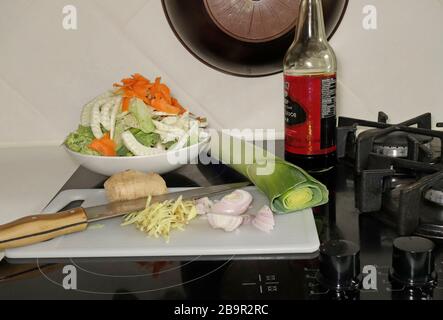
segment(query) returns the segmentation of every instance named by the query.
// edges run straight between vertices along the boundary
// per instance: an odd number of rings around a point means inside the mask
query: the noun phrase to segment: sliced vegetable
[[[227,232],[231,232],[235,230],[241,225],[243,221],[243,217],[239,216],[224,215],[218,214],[213,214],[211,213],[207,215],[209,224],[215,229],[222,229]]]
[[[98,139],[95,139],[89,146],[89,148],[96,151],[102,155],[105,156],[116,156],[116,149],[117,145],[116,144],[110,137],[109,133],[105,133],[102,138]]]
[[[161,79],[162,78],[158,77],[150,88],[150,95],[152,98],[150,104],[153,108],[159,111],[164,112],[168,114],[181,114],[185,112],[185,110],[180,104],[177,99],[173,98],[170,91],[169,87],[161,83]]]
[[[127,131],[122,134],[122,138],[123,142],[127,149],[135,155],[138,156],[146,156],[158,154],[162,153],[165,151],[154,148],[147,147],[142,144],[139,142],[137,140],[134,136],[130,131]]]
[[[169,242],[171,230],[183,230],[187,224],[197,216],[197,212],[193,201],[183,201],[182,197],[180,197],[175,201],[170,200],[162,203],[151,203],[151,197],[149,197],[145,210],[138,212],[132,213],[126,216],[122,225],[125,226],[134,224],[137,229],[148,234],[148,235],[156,238],[163,237],[168,242]]]
[[[106,100],[108,101],[102,105],[100,112],[100,122],[105,129],[109,131],[111,130],[111,116],[112,110],[115,104],[116,99],[112,98],[113,99]]]
[[[153,116],[158,117],[167,117],[172,115],[164,112],[158,111],[154,109],[153,114]]]
[[[120,88],[115,92],[121,95],[126,99],[123,99],[123,108],[122,106],[123,111],[127,111],[129,108],[129,98],[137,98],[142,99],[145,103],[149,103],[149,99],[146,97],[149,93],[149,88],[152,86],[149,80],[145,78],[139,74],[134,74],[131,78],[123,79],[121,84],[114,84],[114,87]]]
[[[186,112],[182,114],[177,122],[176,126],[182,129],[183,130],[188,131],[190,128],[190,123],[191,117],[189,113],[190,112]]]
[[[237,216],[241,215],[247,211],[251,204],[253,199],[252,195],[248,192],[244,190],[237,190],[232,193],[224,197],[218,202],[213,205],[211,209],[211,213],[219,214],[232,215],[237,215]]]
[[[170,133],[175,135],[178,137],[184,136],[183,135],[187,132],[181,126],[173,125],[169,125],[159,121],[153,120],[154,124],[157,129],[157,131]]]
[[[116,123],[113,138],[114,141],[117,145],[117,149],[119,149],[124,146],[122,139],[122,135],[125,130],[125,126],[123,122],[124,121],[116,121]]]
[[[221,136],[216,136],[211,139],[211,156],[225,163],[249,179],[263,192],[267,195],[271,202],[271,208],[273,212],[281,214],[290,213],[308,208],[322,205],[328,202],[328,189],[322,183],[315,179],[302,169],[281,159],[259,147],[245,141],[222,133]],[[238,150],[233,150],[233,146],[239,146]]]
[[[161,77],[157,77],[155,80],[154,84],[151,86],[150,90],[150,94],[153,96],[157,96],[165,100],[168,104],[172,105],[172,98],[170,92],[171,94],[169,87],[164,84],[161,83]]]
[[[155,144],[155,148],[165,151],[167,150],[165,146],[160,142],[162,141],[158,141],[156,145]]]
[[[123,97],[122,100],[122,110],[123,112],[127,112],[129,111],[130,101],[131,103],[131,98],[129,97]]]
[[[189,139],[189,145],[193,145],[198,143],[199,139],[199,125],[198,121],[194,120],[190,120]]]
[[[139,154],[154,154],[177,150],[196,144],[205,139],[204,132],[199,130],[201,123],[197,118],[184,109],[177,99],[172,96],[170,88],[158,78],[153,82],[139,74],[134,74],[130,78],[124,79],[118,84],[113,85],[117,88],[95,98],[84,106],[81,115],[80,123],[85,127],[89,127],[92,137],[85,146],[80,138],[77,147],[73,142],[78,138],[78,134],[72,135],[69,140],[71,150],[76,150],[83,154],[101,155],[89,147],[93,140],[99,140],[103,138],[105,133],[109,133],[109,137],[116,145],[116,155],[121,156],[135,156],[134,149]],[[122,136],[127,130],[131,132],[135,140],[126,134],[126,146]],[[101,146],[101,152],[105,152]],[[68,141],[64,142],[68,145]]]
[[[164,112],[168,114],[178,114],[183,113],[181,109],[170,104],[163,98],[157,94],[157,96],[155,96],[155,98],[150,101],[150,105],[155,109],[159,111]]]
[[[155,130],[155,126],[152,120],[152,116],[151,112],[148,107],[142,100],[138,99],[133,99],[131,104],[130,107],[130,112],[134,115],[137,120],[139,125],[139,129],[146,133],[150,133],[154,131]]]
[[[157,130],[154,132],[160,135],[162,144],[169,147],[170,148],[177,143],[178,139],[180,139],[181,136],[178,134],[171,132],[167,132],[159,130]]]
[[[94,104],[102,100],[103,102],[100,103],[102,103],[109,97],[113,96],[113,92],[112,91],[108,91],[103,94],[99,96],[98,96],[86,104],[83,108],[81,115],[81,125],[84,126],[90,126],[91,114]]]
[[[139,133],[134,134],[134,135],[138,142],[139,142],[145,146],[148,147],[152,147],[150,148],[156,147],[157,143],[160,142],[160,135],[156,133],[145,133],[142,131],[137,132]]]
[[[162,144],[162,146],[165,150],[169,150],[175,145],[177,141],[173,140],[174,141],[170,141]]]
[[[70,150],[87,155],[94,155],[96,156],[101,154],[89,148],[89,146],[95,138],[89,126],[85,127],[86,126],[79,126],[77,130],[69,135],[65,141],[65,144]]]
[[[129,151],[123,144],[122,146],[118,147],[117,152],[117,156],[122,157],[132,157],[135,155]]]
[[[213,201],[212,201],[207,197],[199,199],[196,201],[196,205],[197,213],[200,215],[204,215],[210,212],[211,209],[213,205]]]
[[[111,121],[110,135],[111,139],[114,139],[116,123],[117,119],[117,115],[119,112],[121,108],[122,98],[117,98],[112,109],[110,123]]]
[[[196,118],[199,123],[199,127],[201,128],[205,128],[208,127],[209,123],[208,125],[208,121],[207,118],[202,117],[198,117]]]
[[[268,206],[264,206],[257,214],[253,220],[252,221],[252,225],[254,226],[258,229],[264,232],[269,233],[274,229],[275,223],[273,212],[271,210]]]
[[[242,225],[249,225],[251,224],[254,217],[248,214],[244,214],[246,215],[242,215],[243,219]]]
[[[187,146],[189,139],[189,133],[187,133],[181,137],[178,141],[178,142],[173,145],[169,148],[170,151],[179,150]]]
[[[160,131],[173,133],[177,135],[177,136],[181,136],[185,134],[187,132],[181,128],[177,126],[171,125],[166,124],[162,122],[154,120],[153,122],[156,128]]]
[[[85,105],[82,110],[80,124],[83,126],[90,126],[91,122],[91,113],[92,111],[93,105],[94,104],[90,103],[86,105]]]
[[[182,138],[187,134],[185,130],[184,130],[179,126],[168,125],[162,122],[153,120],[155,121],[153,121],[157,129],[157,130],[154,131],[159,134],[161,138],[163,144],[168,144],[168,148],[166,149],[173,149],[173,146]],[[187,135],[184,139],[183,144],[184,146],[187,142]]]
[[[100,116],[100,110],[102,105],[101,101],[94,104],[92,109],[91,116],[91,129],[96,139],[100,139],[103,137],[103,133],[101,129]]]
[[[177,99],[173,98],[172,99],[172,105],[175,107],[179,108],[181,110],[180,113],[184,113],[186,110],[179,102]]]
[[[175,116],[168,116],[164,118],[161,121],[161,123],[169,126],[173,126],[177,124],[179,117]]]
[[[128,113],[121,119],[124,127],[124,131],[125,131],[132,128],[139,129],[140,129],[139,123],[138,122],[136,118],[132,113]]]

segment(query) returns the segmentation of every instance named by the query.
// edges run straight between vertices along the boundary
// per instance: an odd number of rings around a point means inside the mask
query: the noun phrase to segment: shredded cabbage
[[[90,127],[86,127],[80,125],[76,131],[72,133],[67,137],[65,141],[65,145],[72,151],[88,155],[101,155],[88,147],[92,142],[95,138]]]
[[[80,126],[78,130],[70,134],[65,141],[65,145],[73,151],[88,155],[101,155],[88,147],[94,139],[98,139],[107,133],[115,143],[117,156],[133,156],[138,154],[122,140],[123,135],[129,132],[135,137],[133,146],[152,149],[148,154],[155,154],[170,151],[178,150],[185,147],[194,145],[208,138],[208,134],[201,130],[206,124],[188,112],[181,114],[170,114],[156,111],[141,99],[132,97],[127,111],[122,112],[122,97],[112,91],[91,101],[83,110],[81,122],[86,125]]]
[[[150,133],[154,131],[155,127],[151,117],[153,115],[152,114],[148,106],[141,100],[136,98],[132,100],[130,108],[130,112],[134,115],[137,120],[139,125],[139,129],[146,133]]]

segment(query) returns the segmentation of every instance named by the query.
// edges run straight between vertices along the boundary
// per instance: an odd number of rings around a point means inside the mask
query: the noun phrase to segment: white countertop
[[[39,146],[37,147],[24,147],[0,148],[0,224],[6,223],[21,217],[40,212],[55,195],[76,170],[78,166],[67,154],[60,146]]]

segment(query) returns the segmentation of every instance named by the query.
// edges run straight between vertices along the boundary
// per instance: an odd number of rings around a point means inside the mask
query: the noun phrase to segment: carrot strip
[[[151,106],[155,109],[159,111],[171,114],[179,114],[181,110],[180,109],[169,104],[168,104],[166,100],[162,99],[154,99],[152,100],[151,101]]]
[[[129,107],[131,98],[129,97],[124,97],[122,100],[122,111],[125,112],[129,111]]]
[[[180,114],[184,113],[185,111],[186,113],[186,109],[181,105],[177,99],[173,98],[172,99],[172,104],[175,108],[176,107],[180,109]]]
[[[131,76],[131,78],[126,78],[121,80],[121,84],[115,83],[114,87],[118,88],[115,92],[123,97],[122,111],[129,111],[130,98],[137,98],[142,100],[156,110],[172,114],[181,114],[187,111],[181,106],[177,99],[172,97],[170,88],[165,84],[161,82],[161,78],[158,76],[152,84],[151,82],[140,74],[136,73]]]
[[[91,149],[98,152],[99,153],[104,156],[116,156],[116,149],[117,145],[116,144],[110,137],[109,133],[106,133],[101,139],[97,139],[93,140],[89,147]]]

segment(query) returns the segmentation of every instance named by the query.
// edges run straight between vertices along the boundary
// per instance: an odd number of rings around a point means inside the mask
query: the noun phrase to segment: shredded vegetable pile
[[[171,200],[160,203],[151,204],[151,198],[149,196],[145,210],[128,214],[124,219],[123,226],[134,225],[139,230],[146,233],[150,236],[157,238],[162,237],[168,242],[170,238],[170,232],[174,230],[181,230],[183,231],[186,225],[197,216],[197,210],[194,201],[183,201],[182,197],[180,197],[175,201]]]
[[[139,74],[135,74],[130,78],[124,79],[118,84],[114,84],[115,89],[107,92],[97,97],[83,107],[80,127],[66,138],[65,145],[73,151],[88,155],[107,156],[140,156],[153,155],[169,151],[178,150],[196,144],[209,137],[206,131],[200,129],[207,127],[206,119],[197,117],[190,113],[171,95],[171,91],[167,85],[161,82],[161,78],[157,78],[152,82]]]

